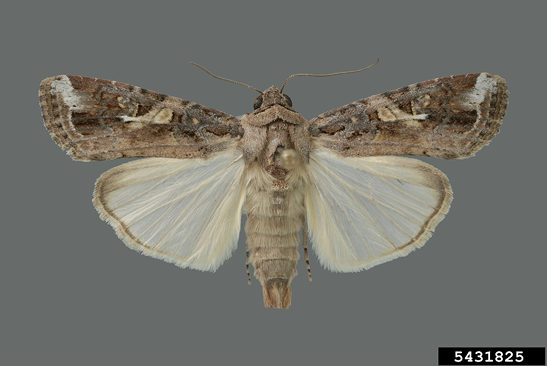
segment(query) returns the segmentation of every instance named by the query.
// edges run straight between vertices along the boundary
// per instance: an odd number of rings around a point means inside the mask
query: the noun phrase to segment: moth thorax
[[[280,156],[280,163],[282,167],[289,170],[293,169],[298,165],[300,161],[300,157],[298,152],[296,150],[292,149],[284,149]]]

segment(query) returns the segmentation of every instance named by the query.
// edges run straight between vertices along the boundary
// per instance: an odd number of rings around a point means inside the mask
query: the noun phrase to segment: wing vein
[[[161,208],[175,201],[179,201],[185,197],[193,193],[201,187],[197,186],[192,189],[185,192],[185,193],[178,196],[169,201],[164,203],[145,213],[144,213],[134,221],[129,224],[128,227],[132,226],[137,222]],[[221,173],[216,173],[218,174],[214,175],[201,183],[201,186],[205,185],[216,178]]]
[[[323,201],[328,203],[331,209],[331,211],[339,222],[343,222],[339,216],[337,210],[336,210],[334,205],[330,199],[325,197],[318,188],[314,182],[314,186],[315,186],[318,193],[322,196],[323,200]],[[351,242],[350,238],[347,235],[347,233],[342,234],[338,229],[337,227],[336,230],[338,232],[340,236],[346,238],[344,239],[346,240],[341,243],[337,243],[339,244],[343,244],[348,251],[349,251],[356,261],[358,260],[357,254],[353,248],[349,247],[346,243],[347,242]],[[334,247],[330,244],[330,249],[332,257],[336,257],[336,256],[333,251]],[[368,249],[371,250],[370,249],[366,243]],[[351,220],[350,218],[350,222],[352,222]]]
[[[383,237],[396,249],[398,249],[391,240],[390,240],[374,218],[370,214],[366,208],[362,205],[360,201],[355,198],[355,196],[350,192],[353,191],[360,194],[374,203],[374,199],[360,192],[353,187],[343,182],[340,178],[336,176],[332,170],[323,165],[321,166],[329,173],[338,181],[348,188],[348,192],[354,200],[362,210],[369,218],[373,222],[375,227],[381,232]],[[362,236],[359,230],[356,229],[350,217],[349,219],[351,224],[355,231],[361,238],[365,243],[372,257],[375,257],[368,243]]]
[[[338,178],[335,174],[332,174],[335,179],[339,181],[343,186],[350,190],[352,190],[366,198],[370,200],[375,200],[371,197],[370,197],[363,193],[356,190],[351,186],[347,184],[343,181]],[[412,221],[418,225],[420,225],[418,222],[414,221],[412,217],[407,216],[406,214],[395,208],[383,202],[379,201],[376,201],[380,204],[400,214],[406,218]],[[416,208],[408,205],[403,202],[401,202],[404,206],[408,207],[408,208],[416,210]],[[321,165],[325,170],[329,169],[322,164],[316,161],[319,165]],[[382,178],[381,174],[376,176]],[[411,182],[412,181],[406,180],[407,181]]]
[[[384,178],[385,177],[380,176],[380,178],[390,185],[395,189],[407,196],[417,201],[430,207],[435,211],[437,210],[436,207],[435,207],[420,199],[414,196],[409,194],[403,190],[400,189]],[[421,185],[422,184],[416,183],[417,184]]]
[[[164,179],[159,182],[150,188],[137,195],[113,208],[112,209],[113,211],[120,208],[121,207],[134,200],[139,198],[153,190],[160,185],[166,181],[172,174],[166,174]],[[134,183],[119,187],[115,190],[126,188],[134,184],[138,184],[138,183],[150,180],[156,179],[161,177],[162,176],[157,176],[157,177],[139,181],[139,182]],[[180,170],[176,171],[178,172],[172,173],[174,174],[178,173]]]

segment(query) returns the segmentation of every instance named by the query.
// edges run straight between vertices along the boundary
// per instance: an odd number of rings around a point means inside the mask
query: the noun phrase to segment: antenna
[[[200,68],[206,72],[210,75],[218,79],[226,81],[243,86],[258,92],[258,93],[262,95],[263,94],[261,91],[246,84],[232,80],[225,78],[217,76],[213,74],[206,69],[200,65],[196,63],[192,62],[189,63],[192,64]]]
[[[355,73],[363,71],[371,67],[376,65],[380,60],[378,57],[377,62],[362,69],[352,71],[340,72],[328,74],[296,74],[292,75],[288,78],[287,79],[283,85],[280,92],[283,93],[283,91],[286,85],[291,78],[299,76],[306,76],[321,77],[325,77],[344,74]]]

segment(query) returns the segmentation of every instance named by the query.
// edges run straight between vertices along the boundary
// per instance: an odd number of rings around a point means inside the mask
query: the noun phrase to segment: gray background
[[[438,346],[546,346],[546,331],[545,148],[545,2],[521,1],[442,2],[280,1],[244,1],[36,1],[4,3],[0,12],[2,133],[2,202],[0,363],[4,365],[40,365],[301,364],[435,365]],[[38,86],[42,79],[63,73],[116,80],[187,99],[236,115],[251,111],[256,92],[212,78],[187,62],[199,62],[216,74],[250,84],[261,91],[295,73],[327,73],[362,68],[380,57],[381,63],[364,73],[326,78],[295,78],[286,89],[298,111],[307,119],[358,99],[436,77],[486,71],[506,78],[510,93],[509,108],[499,135],[474,158],[458,161],[423,159],[446,173],[455,192],[452,208],[425,247],[408,256],[357,274],[335,274],[322,269],[312,253],[313,283],[307,281],[303,259],[298,264],[299,275],[293,282],[293,304],[289,310],[264,309],[259,282],[246,285],[244,235],[236,252],[215,274],[185,270],[127,249],[109,226],[100,220],[91,202],[94,181],[102,172],[123,162],[75,163],[55,144],[43,126],[38,103]]]

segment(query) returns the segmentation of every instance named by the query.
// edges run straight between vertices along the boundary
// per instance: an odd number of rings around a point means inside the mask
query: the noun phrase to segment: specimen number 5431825
[[[308,121],[296,112],[289,97],[273,86],[260,93],[254,104],[254,111],[238,118],[198,104],[119,82],[76,76],[59,76],[43,80],[40,89],[40,103],[45,124],[55,142],[75,160],[96,161],[134,157],[147,157],[123,164],[104,173],[96,182],[93,202],[102,219],[108,222],[127,246],[142,253],[184,267],[214,272],[231,254],[238,241],[242,213],[246,214],[247,266],[253,264],[255,277],[262,283],[265,307],[288,308],[291,302],[291,281],[297,273],[299,232],[302,227],[304,252],[310,278],[306,232],[320,263],[331,271],[356,272],[405,255],[424,244],[448,211],[452,198],[452,191],[447,178],[441,171],[421,161],[395,155],[412,155],[454,159],[470,158],[497,134],[506,109],[508,91],[502,78],[485,72],[433,79],[360,100],[322,114]]]

